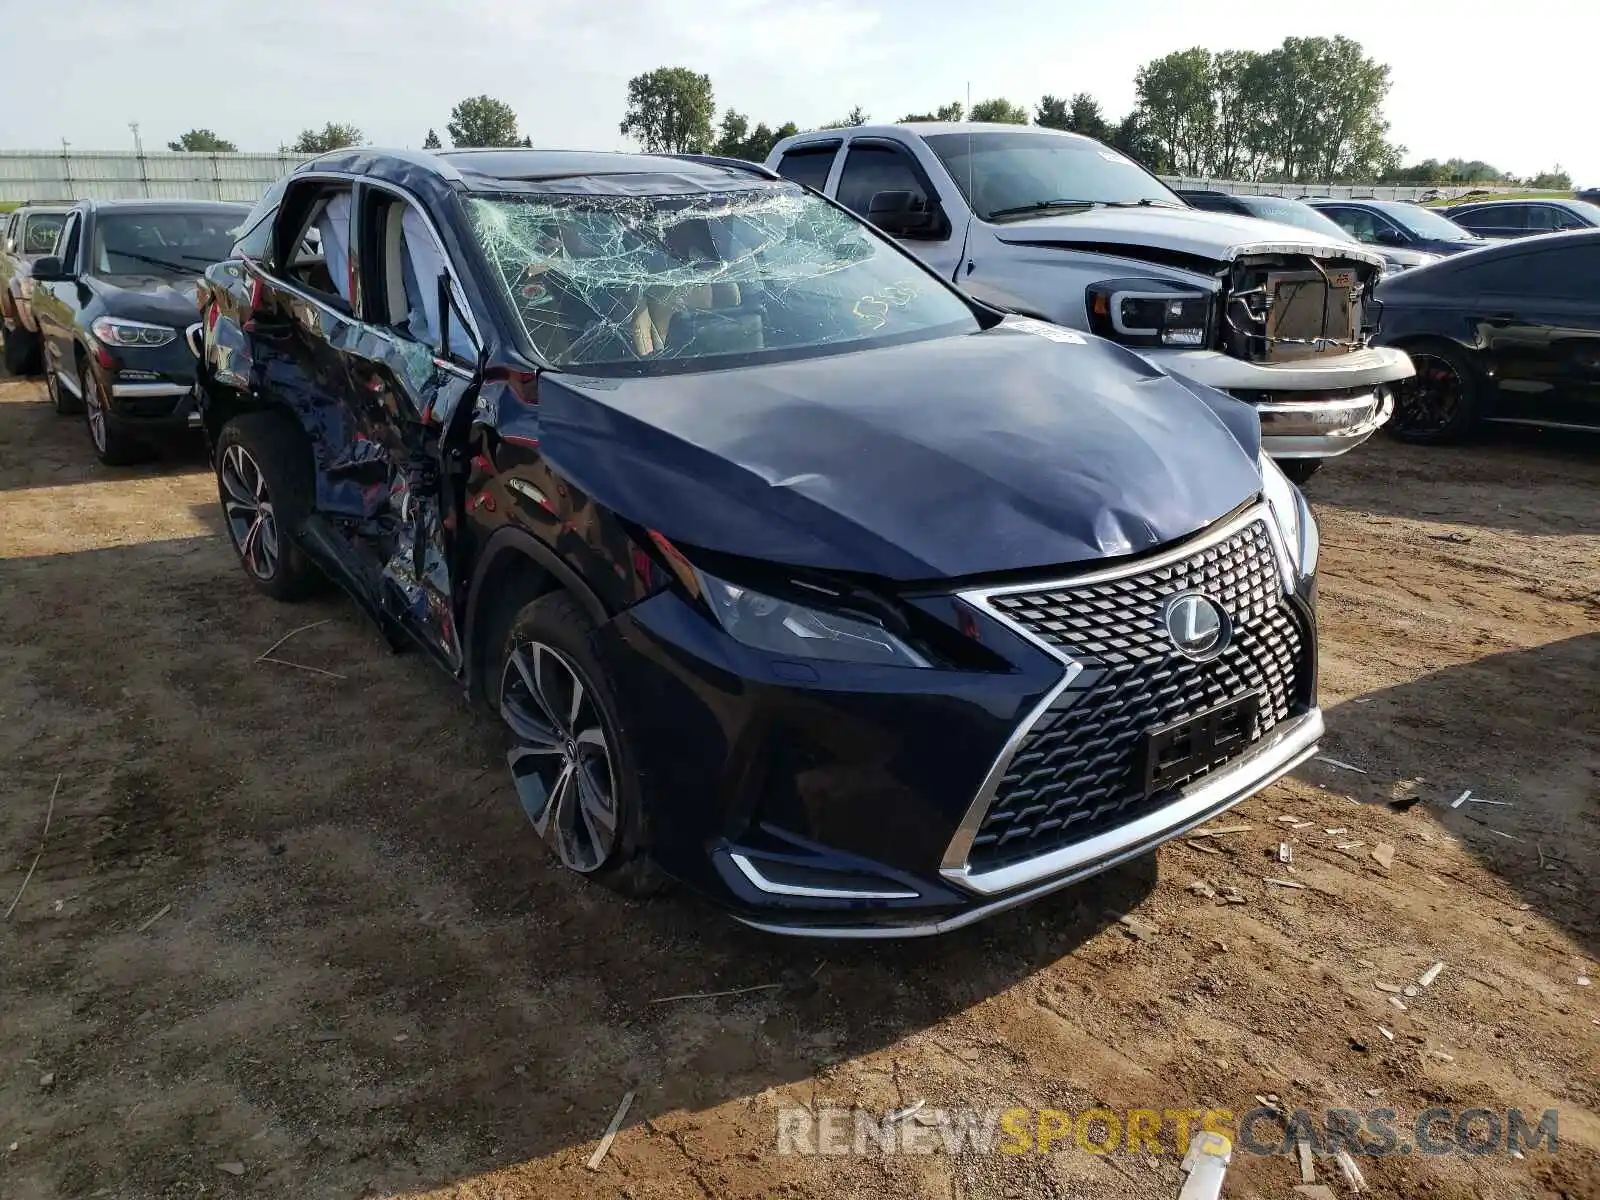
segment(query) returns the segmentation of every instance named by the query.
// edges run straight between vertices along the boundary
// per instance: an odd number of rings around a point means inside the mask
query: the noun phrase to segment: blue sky
[[[720,109],[732,105],[756,120],[817,125],[860,105],[880,120],[957,99],[1003,96],[1031,107],[1041,94],[1091,91],[1114,117],[1131,107],[1134,70],[1148,59],[1193,45],[1269,49],[1288,35],[1347,35],[1392,67],[1391,135],[1415,157],[1479,157],[1521,175],[1562,163],[1580,184],[1600,185],[1600,138],[1594,134],[1593,24],[1580,3],[1500,4],[1480,19],[1471,0],[1363,0],[1235,6],[1161,0],[1126,3],[904,0],[504,0],[73,0],[67,4],[0,0],[7,52],[0,60],[0,148],[131,147],[128,121],[139,120],[146,146],[158,147],[191,126],[208,126],[246,149],[270,149],[329,119],[354,123],[380,144],[418,146],[431,125],[444,137],[449,109],[463,96],[486,92],[510,103],[537,146],[625,148],[618,130],[628,77],[659,65],[686,65],[712,75]]]

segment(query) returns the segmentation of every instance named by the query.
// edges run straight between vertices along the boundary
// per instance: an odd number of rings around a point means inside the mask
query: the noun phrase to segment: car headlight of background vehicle
[[[104,345],[127,348],[147,348],[158,347],[172,342],[177,336],[177,331],[170,327],[136,321],[107,317],[101,317],[92,322],[91,329],[95,337]]]
[[[1215,291],[1158,278],[1126,278],[1101,281],[1088,287],[1086,297],[1091,332],[1134,348],[1201,348],[1211,344]]]
[[[884,627],[868,619],[829,612],[773,597],[743,586],[728,582],[695,568],[702,592],[721,626],[731,637],[752,648],[787,656],[843,662],[930,668],[930,663]]]
[[[1259,454],[1259,464],[1263,482],[1263,491],[1298,576],[1303,579],[1315,574],[1320,550],[1320,538],[1312,513],[1303,495],[1264,451]]]

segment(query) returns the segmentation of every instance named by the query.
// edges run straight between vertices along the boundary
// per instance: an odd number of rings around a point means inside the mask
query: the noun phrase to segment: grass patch
[[[1571,191],[1524,190],[1520,191],[1496,192],[1469,197],[1465,196],[1426,202],[1427,207],[1443,207],[1459,204],[1483,202],[1494,200],[1534,199],[1557,200],[1571,199],[1573,195]]]
[[[21,206],[21,202],[0,201],[0,213],[8,213]]]

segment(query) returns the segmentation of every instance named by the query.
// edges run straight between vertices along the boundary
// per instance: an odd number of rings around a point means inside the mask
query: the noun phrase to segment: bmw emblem
[[[1190,592],[1172,597],[1166,605],[1164,619],[1167,633],[1175,647],[1184,655],[1194,660],[1203,661],[1216,657],[1227,646],[1231,633],[1231,624],[1226,613],[1218,603],[1202,593]]]

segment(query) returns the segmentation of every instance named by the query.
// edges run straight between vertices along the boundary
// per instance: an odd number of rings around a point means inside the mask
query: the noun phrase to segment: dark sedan
[[[1392,247],[1446,256],[1484,247],[1492,242],[1457,225],[1436,211],[1419,205],[1400,201],[1311,199],[1308,203],[1334,221],[1358,242],[1378,247]]]
[[[57,413],[84,412],[91,441],[101,462],[129,464],[151,454],[159,443],[199,422],[195,397],[195,360],[183,333],[198,321],[197,286],[203,270],[228,254],[234,230],[249,211],[249,206],[208,202],[144,200],[78,203],[67,215],[53,253],[32,264],[33,310],[42,343],[47,388]]]
[[[1514,238],[1600,227],[1600,206],[1580,200],[1548,199],[1496,200],[1457,205],[1441,210],[1449,219],[1475,234],[1492,238]]]
[[[1406,349],[1418,373],[1399,387],[1391,431],[1407,440],[1431,442],[1462,438],[1486,422],[1600,430],[1600,229],[1502,242],[1475,254],[1459,256],[1427,270],[1386,280],[1377,290],[1378,327],[1374,342]]]
[[[223,517],[246,577],[267,596],[293,600],[331,577],[396,641],[418,645],[503,723],[512,793],[558,862],[586,878],[634,891],[660,866],[760,928],[817,936],[934,934],[1037,897],[1145,852],[1250,795],[1312,754],[1323,726],[1315,695],[1315,527],[1304,499],[1262,451],[1258,418],[1246,404],[1165,373],[1115,343],[982,307],[843,207],[750,163],[604,153],[485,151],[432,155],[363,150],[318,157],[286,178],[248,219],[232,258],[209,271],[201,377]],[[372,737],[397,696],[373,695]]]
[[[1238,214],[1312,230],[1338,238],[1351,238],[1351,234],[1324,214],[1302,200],[1285,197],[1226,193],[1214,190],[1176,189],[1176,194],[1192,207],[1208,211]],[[1383,257],[1387,274],[1437,262],[1440,255],[1394,246],[1376,244],[1372,247]]]

